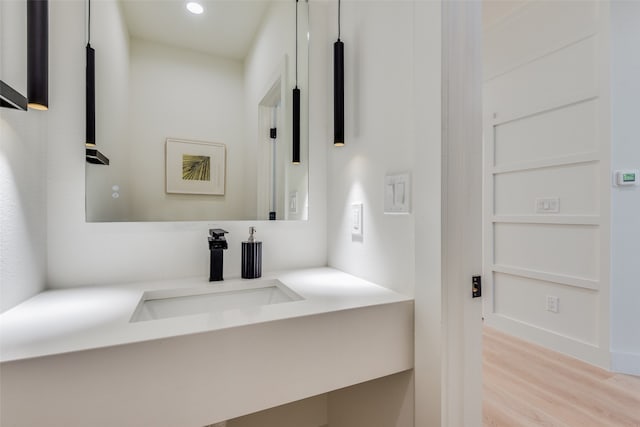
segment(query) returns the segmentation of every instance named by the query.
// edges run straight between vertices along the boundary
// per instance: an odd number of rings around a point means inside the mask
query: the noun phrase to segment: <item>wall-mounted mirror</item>
[[[204,13],[194,14],[186,9],[187,0],[144,1],[140,0],[100,0],[91,2],[90,24],[91,46],[95,49],[96,75],[96,145],[110,160],[110,166],[86,164],[86,218],[88,222],[227,220],[307,219],[308,185],[308,2],[292,0],[199,0]],[[292,164],[292,90],[297,84],[301,91],[301,163]],[[296,68],[296,4],[297,10],[297,73]],[[271,128],[276,128],[276,138],[272,139]]]

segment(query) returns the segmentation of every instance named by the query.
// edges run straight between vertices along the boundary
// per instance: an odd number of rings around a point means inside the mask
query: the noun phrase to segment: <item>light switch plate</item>
[[[297,205],[298,207],[298,193],[297,191],[293,191],[289,193],[289,213],[292,214],[297,214],[298,212]]]
[[[351,232],[352,236],[359,237],[363,237],[363,204],[358,202],[352,204],[352,213]]]
[[[404,174],[390,175],[385,176],[384,191],[384,213],[395,214],[406,214],[410,212],[410,204],[411,194],[410,177],[409,173],[402,173]]]
[[[551,198],[537,198],[535,201],[535,213],[559,213],[560,209],[560,199],[557,197],[553,197]]]

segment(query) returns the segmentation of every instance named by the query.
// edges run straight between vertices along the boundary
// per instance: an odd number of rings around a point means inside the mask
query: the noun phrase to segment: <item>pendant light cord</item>
[[[340,0],[338,0],[338,40],[340,40],[341,30],[341,4]]]
[[[87,45],[89,45],[90,47],[91,29],[91,0],[88,0],[88,30]]]

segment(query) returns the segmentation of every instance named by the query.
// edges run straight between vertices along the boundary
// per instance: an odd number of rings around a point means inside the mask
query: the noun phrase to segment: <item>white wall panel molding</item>
[[[495,147],[494,166],[500,166],[527,161],[541,160],[579,154],[598,153],[598,107],[597,96],[578,102],[557,107],[512,120],[491,120],[493,124]]]
[[[566,354],[597,366],[606,366],[608,363],[608,358],[603,355],[603,351],[596,345],[563,335],[553,330],[545,329],[501,315],[493,315],[485,318],[485,324],[507,333],[514,335],[564,354]]]
[[[535,55],[522,59],[522,61],[511,65],[500,71],[491,70],[486,73],[487,79],[484,81],[487,83],[499,78],[504,75],[525,67],[530,64],[549,56],[556,54],[556,53],[569,48],[597,35],[594,31],[589,31],[584,33],[576,39],[572,39],[564,42],[558,47],[545,51],[540,55]]]
[[[601,221],[600,217],[596,215],[495,215],[492,219],[492,223],[537,224],[552,224],[575,225],[600,225]]]
[[[485,284],[484,315],[488,325],[605,368],[609,367],[610,208],[610,78],[609,1],[528,1],[516,7],[486,1],[486,16],[494,18],[484,32],[485,44],[483,99],[484,117],[484,262]],[[560,313],[551,313],[545,305],[548,295],[559,297]],[[558,212],[538,208],[538,201],[558,201]]]
[[[598,317],[592,314],[597,311],[598,301],[598,295],[597,291],[566,286],[559,284],[523,277],[499,273],[494,273],[494,279],[495,301],[494,314],[503,316],[535,326],[545,330],[551,330],[558,334],[583,342],[598,345]],[[546,304],[550,296],[556,300],[555,311],[550,310]]]
[[[516,121],[529,118],[536,116],[545,114],[570,107],[579,104],[591,101],[597,101],[598,96],[594,94],[588,94],[590,95],[583,96],[579,95],[573,99],[568,99],[561,104],[545,107],[538,110],[526,110],[515,112],[504,111],[499,115],[496,113],[492,113],[491,125],[497,126],[507,124]]]
[[[486,48],[485,52],[484,71],[485,81],[490,80],[517,68],[522,67],[535,60],[570,46],[597,33],[597,1],[570,1],[558,2],[534,1],[528,3],[521,8],[516,9],[504,19],[489,28],[485,31]],[[544,31],[540,31],[539,22],[544,22]],[[535,33],[535,37],[530,36]]]
[[[489,82],[484,84],[485,92],[490,91],[492,95],[485,101],[485,106],[489,113],[497,120],[513,119],[593,97],[599,95],[598,82],[598,74],[596,65],[598,52],[597,39],[592,36],[571,46],[539,59]]]
[[[496,215],[559,215],[598,215],[600,210],[598,190],[599,186],[599,164],[595,162],[587,162],[554,167],[530,169],[508,173],[494,175],[494,186],[495,198],[494,209]],[[545,210],[545,202],[554,202]]]
[[[494,227],[494,264],[507,265],[530,270],[546,271],[553,274],[577,277],[589,280],[598,280],[600,276],[599,237],[599,227],[594,226],[574,225],[539,224],[519,224],[497,223]]]
[[[556,167],[586,163],[599,162],[599,153],[587,153],[585,154],[571,155],[560,158],[546,159],[507,165],[499,166],[494,167],[492,171],[493,175],[508,173],[519,172],[531,170]]]
[[[492,271],[495,272],[544,281],[550,282],[558,284],[586,289],[595,290],[599,290],[599,282],[595,280],[584,279],[579,277],[551,273],[544,271],[496,264],[492,266]]]

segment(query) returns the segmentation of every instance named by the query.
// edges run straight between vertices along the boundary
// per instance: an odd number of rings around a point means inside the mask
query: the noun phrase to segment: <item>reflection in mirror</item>
[[[298,86],[301,90],[301,164],[292,164],[292,93],[296,75],[296,0],[201,0],[203,14],[188,12],[185,0],[142,1],[138,0],[105,0],[91,3],[91,43],[96,52],[96,144],[110,156],[110,166],[86,164],[86,220],[91,222],[134,221],[251,220],[285,219],[307,220],[308,194],[308,3],[300,0],[298,8]],[[274,140],[271,128],[276,128]]]
[[[27,110],[27,35],[27,11],[26,2],[18,1],[2,1],[0,3],[0,106],[25,111]]]

